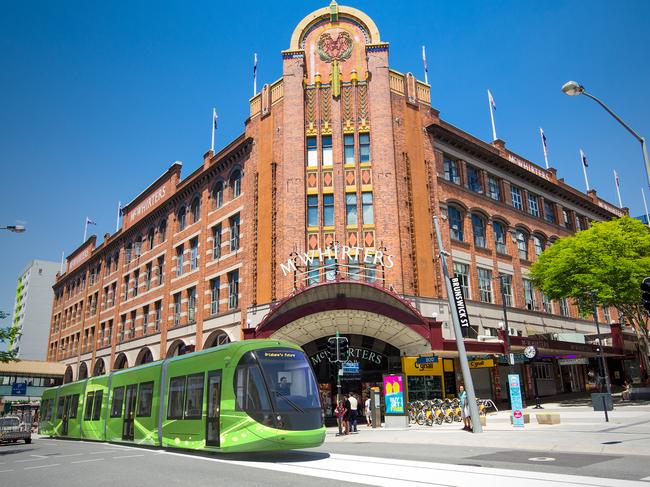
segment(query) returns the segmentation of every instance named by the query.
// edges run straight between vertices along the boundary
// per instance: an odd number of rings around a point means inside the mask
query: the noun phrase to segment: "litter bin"
[[[592,402],[592,406],[594,411],[605,411],[605,407],[607,411],[613,411],[613,400],[611,395],[607,393],[592,393],[591,396]]]

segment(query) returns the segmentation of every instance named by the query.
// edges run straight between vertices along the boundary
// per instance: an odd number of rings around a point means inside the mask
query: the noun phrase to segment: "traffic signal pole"
[[[475,393],[467,356],[461,329],[457,310],[453,300],[453,293],[446,261],[447,252],[444,251],[439,224],[437,215],[433,219],[439,253],[448,297],[449,304],[459,357],[460,364],[468,400],[473,433],[481,433],[483,432]]]

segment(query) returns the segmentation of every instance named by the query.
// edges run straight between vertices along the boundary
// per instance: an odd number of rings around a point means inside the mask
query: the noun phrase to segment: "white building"
[[[19,333],[10,345],[9,350],[18,350],[18,357],[22,359],[45,360],[46,356],[53,295],[52,287],[55,281],[55,277],[60,268],[59,263],[41,260],[32,260],[21,273],[18,278],[13,315],[13,325]]]

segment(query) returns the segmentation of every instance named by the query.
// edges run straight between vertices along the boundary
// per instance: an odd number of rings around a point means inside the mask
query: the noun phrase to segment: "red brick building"
[[[347,377],[343,388],[361,391],[381,380],[381,372],[403,370],[408,376],[411,399],[455,392],[456,384],[456,352],[431,217],[441,215],[444,246],[451,254],[451,271],[461,278],[471,314],[467,350],[485,360],[474,372],[479,396],[498,396],[505,368],[497,364],[504,351],[502,298],[497,278],[503,274],[514,352],[530,344],[538,347],[538,362],[516,365],[530,386],[534,368],[543,394],[587,389],[596,349],[590,342],[594,324],[579,318],[572,303],[550,302],[530,285],[528,270],[544,247],[595,222],[624,214],[621,210],[599,198],[594,190],[585,195],[557,178],[555,169],[545,169],[507,150],[503,141],[484,142],[445,122],[431,105],[429,85],[389,68],[389,44],[381,39],[375,23],[363,12],[333,3],[304,17],[292,34],[288,49],[282,52],[283,76],[252,98],[244,133],[219,153],[206,152],[201,166],[182,180],[178,162],[125,207],[122,228],[98,245],[95,235],[68,256],[66,272],[56,280],[48,358],[68,364],[67,381],[250,337],[285,337],[302,345],[310,356],[322,386],[324,403],[331,393],[331,370],[323,356],[327,337],[338,331],[350,339],[351,357],[360,363],[360,373]],[[599,310],[609,339],[608,355],[622,358],[628,346],[613,311]],[[413,365],[416,356],[433,352],[443,359],[426,370]]]

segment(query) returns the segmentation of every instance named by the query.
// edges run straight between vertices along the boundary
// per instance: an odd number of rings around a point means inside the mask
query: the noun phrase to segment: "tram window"
[[[184,415],[185,419],[200,419],[202,415],[204,378],[204,373],[190,375],[187,377],[186,390],[185,413]]]
[[[137,417],[151,417],[153,389],[154,382],[147,382],[139,385]]]
[[[94,405],[92,420],[99,420],[101,416],[101,412],[103,395],[103,391],[100,390],[96,391],[95,390]]]
[[[84,416],[84,420],[87,421],[91,420],[92,416],[93,403],[94,399],[94,392],[89,392],[87,395],[86,400]]]
[[[57,409],[56,419],[61,419],[63,416],[63,411],[65,398],[62,396],[60,396],[58,400],[58,404]]]
[[[271,409],[261,373],[259,367],[254,363],[249,365],[242,365],[237,368],[236,383],[236,387],[237,409],[242,410],[270,411]]]
[[[69,415],[70,419],[75,419],[77,416],[79,397],[78,393],[70,396]]]
[[[167,419],[183,419],[183,395],[185,386],[186,376],[171,378],[170,383],[168,401]]]
[[[113,393],[110,418],[122,417],[122,413],[124,394],[124,387],[118,387],[113,390]]]

